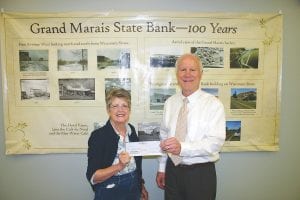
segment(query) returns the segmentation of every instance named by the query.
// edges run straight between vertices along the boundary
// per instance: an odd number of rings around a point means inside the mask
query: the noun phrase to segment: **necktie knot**
[[[183,103],[186,104],[189,102],[188,98],[186,97],[183,99]]]

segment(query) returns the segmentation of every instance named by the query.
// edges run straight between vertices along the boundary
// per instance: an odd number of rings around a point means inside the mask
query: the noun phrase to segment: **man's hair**
[[[183,60],[188,57],[194,59],[192,60],[196,61],[196,62],[199,67],[201,72],[203,69],[201,59],[195,54],[188,53],[181,55],[176,61],[175,65],[176,69],[177,72],[179,64],[183,61],[181,60]]]

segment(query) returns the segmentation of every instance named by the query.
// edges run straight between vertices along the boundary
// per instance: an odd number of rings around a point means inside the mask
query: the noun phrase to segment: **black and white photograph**
[[[181,55],[164,54],[152,54],[150,57],[150,66],[154,68],[170,68],[175,67],[175,65],[177,58]]]
[[[257,48],[230,48],[230,68],[235,68],[240,69],[238,68],[249,69],[258,69],[259,57],[259,49]]]
[[[130,92],[131,94],[131,79],[129,78],[105,78],[105,96],[111,89],[118,88],[122,88]]]
[[[49,71],[49,65],[48,61],[49,59],[48,50],[19,50],[19,59],[20,71]]]
[[[231,100],[230,109],[256,109],[257,93],[257,89],[255,88],[232,88],[231,91]]]
[[[201,88],[202,90],[208,93],[213,95],[218,98],[219,98],[219,94],[217,93],[219,93],[219,89],[217,88]]]
[[[203,68],[224,68],[224,50],[223,48],[215,47],[191,47],[191,53],[198,55],[201,60]]]
[[[226,139],[224,140],[229,141],[240,141],[241,139],[241,121],[226,121]]]
[[[21,92],[21,100],[30,100],[28,99],[35,100],[50,100],[49,83],[47,79],[22,79],[20,80]]]
[[[58,62],[57,60],[58,67],[58,71],[87,71],[88,69],[88,50],[86,49],[58,49],[57,53],[58,55]]]
[[[160,123],[156,122],[151,122],[147,123],[138,123],[138,133],[139,141],[159,141],[160,139],[159,135],[160,129]]]
[[[62,100],[95,100],[95,79],[93,78],[69,78],[67,79],[60,79],[58,80],[59,88],[59,99]]]
[[[102,49],[98,49],[97,52],[97,66],[98,70],[105,69],[129,69],[130,67],[130,62],[131,58],[130,51],[129,49],[116,49],[108,48],[104,48]]]
[[[176,89],[174,88],[151,88],[150,91],[150,110],[163,110],[164,104],[167,99],[171,96],[176,93]]]

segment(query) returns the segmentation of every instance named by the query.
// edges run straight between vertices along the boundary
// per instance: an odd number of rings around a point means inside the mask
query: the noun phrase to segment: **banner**
[[[1,58],[5,128],[6,154],[79,153],[85,153],[87,149],[87,141],[91,131],[105,123],[108,119],[105,102],[105,95],[111,88],[121,87],[131,92],[132,100],[132,108],[130,121],[141,135],[158,137],[160,123],[165,100],[179,90],[176,79],[174,66],[177,58],[184,53],[194,53],[200,57],[204,68],[201,88],[219,98],[224,104],[226,115],[226,140],[223,151],[275,151],[279,150],[278,137],[280,109],[282,48],[282,15],[277,13],[266,14],[244,13],[200,13],[170,12],[136,13],[132,12],[108,13],[3,13],[1,15]]]

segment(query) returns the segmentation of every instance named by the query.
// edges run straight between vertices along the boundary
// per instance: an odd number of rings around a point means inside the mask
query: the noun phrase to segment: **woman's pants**
[[[99,184],[95,185],[95,196],[94,200],[140,200],[140,197],[141,193],[138,178],[136,171],[121,175],[112,177]]]

